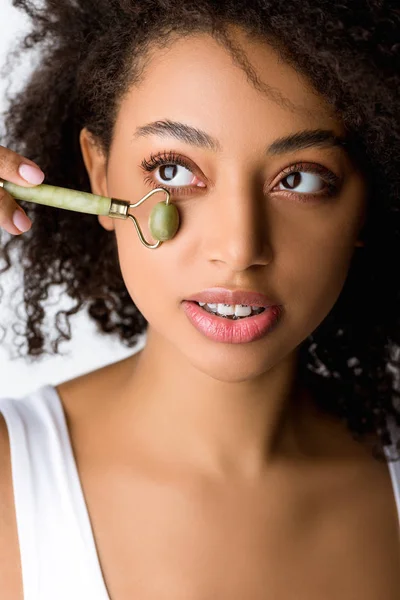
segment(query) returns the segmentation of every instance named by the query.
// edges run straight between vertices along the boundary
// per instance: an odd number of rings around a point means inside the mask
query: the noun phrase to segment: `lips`
[[[188,301],[197,302],[234,305],[238,304],[243,305],[262,307],[278,306],[280,304],[275,299],[269,298],[263,294],[258,292],[238,290],[233,291],[223,288],[211,288],[195,294],[185,299]]]
[[[283,308],[276,306],[266,308],[262,313],[234,321],[212,313],[207,312],[194,301],[183,301],[182,306],[183,310],[191,324],[205,337],[215,342],[230,344],[242,344],[256,341],[266,336],[273,331],[281,319],[283,312]]]

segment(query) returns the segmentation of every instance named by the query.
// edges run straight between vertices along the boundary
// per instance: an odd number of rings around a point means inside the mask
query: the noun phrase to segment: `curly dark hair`
[[[91,191],[79,144],[79,131],[86,126],[108,157],[119,103],[132,84],[141,80],[147,54],[169,44],[175,37],[207,32],[225,46],[255,84],[257,76],[228,36],[228,25],[237,25],[272,46],[327,99],[348,131],[352,155],[368,180],[367,218],[363,231],[365,246],[355,251],[344,287],[334,307],[316,330],[299,346],[299,376],[313,392],[319,408],[345,421],[354,439],[364,440],[372,435],[371,449],[377,460],[388,460],[383,448],[391,443],[395,453],[388,459],[398,461],[400,416],[398,385],[400,333],[398,309],[400,289],[393,260],[400,255],[400,12],[396,0],[343,0],[339,3],[322,0],[116,0],[13,0],[13,5],[29,15],[33,27],[9,57],[7,75],[26,50],[40,49],[40,59],[22,89],[9,98],[2,143],[42,166],[49,184]],[[31,230],[0,245],[0,257],[6,262],[1,274],[11,267],[10,252],[15,246],[21,251],[14,262],[23,266],[23,290],[27,319],[23,339],[27,344],[26,357],[35,360],[45,354],[44,307],[51,285],[65,285],[63,292],[76,302],[69,310],[57,312],[54,319],[59,338],[50,344],[56,355],[60,341],[71,340],[69,318],[88,304],[88,312],[102,333],[116,334],[125,345],[132,348],[148,323],[135,306],[125,286],[119,265],[115,235],[102,228],[95,217],[20,201],[33,223]]]

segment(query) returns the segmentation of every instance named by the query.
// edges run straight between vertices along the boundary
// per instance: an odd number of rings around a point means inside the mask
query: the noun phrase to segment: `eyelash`
[[[151,153],[149,160],[144,159],[140,165],[143,171],[149,173],[153,172],[157,168],[162,166],[174,164],[185,167],[187,169],[192,172],[193,166],[183,157],[172,151],[168,152],[163,152],[155,155]],[[192,193],[193,189],[189,187],[184,188],[180,187],[170,187],[154,181],[151,177],[145,177],[145,182],[148,183],[154,187],[164,187],[172,194],[176,194],[183,195]]]
[[[282,170],[283,176],[276,185],[279,184],[291,174],[299,172],[305,172],[320,175],[327,185],[327,190],[323,193],[316,193],[310,194],[291,192],[288,190],[282,190],[289,196],[294,196],[303,202],[320,197],[333,197],[338,193],[340,178],[332,172],[321,165],[314,163],[296,163]],[[193,173],[193,166],[183,157],[172,151],[166,152],[155,154],[151,154],[149,160],[144,159],[140,166],[145,173],[150,173],[159,167],[173,164],[183,166]],[[193,188],[189,187],[171,187],[155,182],[149,175],[144,181],[155,187],[165,187],[172,194],[185,195],[193,192]]]

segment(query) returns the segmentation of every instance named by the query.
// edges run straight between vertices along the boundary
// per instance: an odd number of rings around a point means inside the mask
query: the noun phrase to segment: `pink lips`
[[[198,302],[235,305],[238,304],[251,306],[266,307],[275,306],[279,305],[279,302],[272,300],[261,293],[250,291],[230,290],[223,288],[211,288],[195,294],[185,299],[188,301],[194,301]]]
[[[217,342],[234,344],[247,343],[258,340],[268,334],[276,326],[279,321],[283,311],[282,306],[269,306],[262,313],[238,320],[232,320],[207,312],[194,301],[184,301],[182,304],[185,313],[189,320],[199,332],[208,338]],[[228,304],[235,303],[239,304],[239,302],[225,302]],[[258,305],[255,302],[253,306]]]

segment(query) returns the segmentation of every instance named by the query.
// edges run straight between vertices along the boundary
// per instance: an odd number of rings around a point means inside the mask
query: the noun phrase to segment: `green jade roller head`
[[[16,199],[54,207],[88,214],[103,215],[120,219],[130,218],[134,223],[137,233],[142,244],[149,249],[156,249],[164,242],[172,239],[178,231],[179,225],[179,212],[175,205],[170,203],[170,194],[165,188],[158,188],[153,190],[136,203],[132,204],[128,201],[106,197],[84,192],[43,184],[30,188],[23,187],[0,179],[0,186]],[[153,209],[149,218],[149,229],[154,239],[158,240],[156,244],[152,245],[145,240],[135,217],[127,212],[132,208],[136,208],[153,195],[161,192],[165,194],[166,200],[157,204]]]

